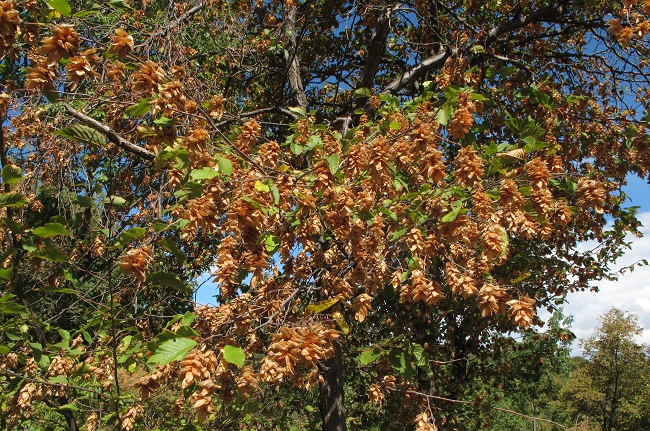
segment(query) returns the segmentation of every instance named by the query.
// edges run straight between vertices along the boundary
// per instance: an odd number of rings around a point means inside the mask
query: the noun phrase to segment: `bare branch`
[[[289,46],[292,52],[291,53],[290,63],[288,73],[289,85],[297,100],[299,106],[306,111],[308,110],[308,103],[304,89],[304,87],[300,73],[300,66],[298,56],[298,48],[295,34],[296,12],[297,8],[294,6],[288,10],[286,32],[289,38]]]
[[[163,29],[156,32],[151,35],[151,37],[156,37],[166,35],[170,31],[185,22],[190,20],[195,14],[205,7],[206,3],[202,2],[195,6],[190,9],[177,19],[171,22]]]
[[[397,389],[390,389],[396,392],[401,392],[426,398],[441,401],[459,404],[470,405],[475,405],[475,402],[471,401],[457,400],[428,394],[412,390],[401,391]],[[499,407],[493,406],[485,406],[488,408],[494,410],[499,411],[535,421],[540,421],[549,423],[560,427],[564,429],[568,428],[564,425],[548,419],[535,417],[524,414],[511,410]]]
[[[471,45],[480,45],[486,48],[497,40],[501,35],[515,31],[532,23],[541,22],[546,22],[560,16],[564,13],[564,7],[561,5],[544,8],[530,14],[518,17],[512,20],[497,26],[490,30],[484,39],[478,41],[470,39],[466,44],[459,48],[447,48],[426,59],[391,82],[382,92],[394,94],[406,87],[414,83],[428,72],[434,70],[443,65],[446,59],[451,56],[455,56],[462,52],[466,51]]]
[[[105,135],[109,141],[114,143],[124,150],[134,154],[146,160],[151,161],[155,159],[155,154],[144,148],[138,146],[128,141],[120,136],[110,127],[86,115],[66,104],[62,105],[70,115],[76,118],[89,127]]]
[[[390,19],[390,15],[394,9],[383,10],[375,26],[375,33],[370,43],[364,69],[363,70],[358,85],[361,88],[367,88],[371,87],[378,69],[385,50],[390,27],[389,25]]]

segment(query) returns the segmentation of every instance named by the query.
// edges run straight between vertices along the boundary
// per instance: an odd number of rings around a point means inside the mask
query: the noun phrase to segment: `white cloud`
[[[618,281],[601,281],[593,284],[599,288],[599,293],[589,292],[577,292],[569,294],[564,310],[565,315],[573,315],[575,320],[572,329],[579,339],[584,339],[591,335],[596,327],[600,326],[599,317],[613,307],[639,315],[639,323],[644,329],[642,336],[638,337],[639,342],[650,344],[650,266],[635,267],[634,272],[629,272],[619,277]],[[620,268],[628,266],[643,259],[650,259],[650,212],[640,213],[639,218],[644,226],[641,230],[645,237],[637,238],[632,236],[627,239],[631,242],[631,249],[617,261],[616,267]],[[581,354],[580,349],[575,341],[572,352],[575,356]]]

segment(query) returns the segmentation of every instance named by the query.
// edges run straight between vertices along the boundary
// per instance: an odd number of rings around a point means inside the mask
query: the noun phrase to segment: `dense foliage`
[[[488,427],[500,392],[480,389],[509,370],[502,359],[513,347],[512,334],[542,323],[535,313],[542,306],[552,311],[570,291],[586,290],[594,280],[616,276],[609,267],[626,249],[625,237],[640,226],[622,188],[630,174],[648,178],[648,44],[650,1],[423,1],[265,0],[138,1],[0,0],[0,68],[2,75],[0,153],[3,188],[0,198],[2,250],[0,312],[1,421],[4,428],[106,429],[293,429],[403,429],[406,422],[420,431]],[[197,278],[208,271],[214,280],[216,305],[195,307],[191,299]],[[558,326],[548,345],[527,337],[523,344],[549,354],[567,334]],[[582,251],[578,244],[596,239],[597,250]],[[542,402],[529,388],[521,388],[524,399]]]

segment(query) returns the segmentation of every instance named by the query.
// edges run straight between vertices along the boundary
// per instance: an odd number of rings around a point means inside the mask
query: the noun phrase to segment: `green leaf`
[[[163,249],[169,252],[182,264],[187,260],[187,257],[178,246],[176,242],[169,238],[165,238],[160,241],[160,245],[164,248]]]
[[[136,104],[130,107],[125,111],[125,115],[136,117],[140,117],[144,115],[150,111],[152,107],[152,105],[148,99],[142,99]]]
[[[442,222],[445,223],[453,222],[459,215],[460,214],[460,210],[452,210],[444,216],[441,219]]]
[[[408,230],[408,226],[404,228],[400,229],[393,233],[392,238],[391,236],[391,241],[394,241],[404,235],[404,233]]]
[[[244,351],[241,348],[229,345],[225,345],[223,348],[222,353],[224,360],[228,362],[236,365],[240,368],[243,366],[246,358]]]
[[[121,207],[126,205],[127,204],[126,200],[120,197],[116,196],[108,196],[102,200],[102,203],[107,206],[112,206]]]
[[[1,172],[2,180],[5,184],[14,184],[18,182],[22,179],[22,174],[21,176],[22,171],[19,167],[12,165],[7,165],[3,167]]]
[[[35,235],[45,238],[57,236],[69,236],[70,232],[60,223],[49,223],[45,225],[34,229],[31,232]]]
[[[153,121],[154,124],[162,126],[168,126],[173,124],[173,119],[168,118],[164,116],[161,117]]]
[[[360,354],[358,358],[359,362],[363,365],[367,365],[373,362],[384,354],[385,352],[377,347],[373,348],[365,351]]]
[[[189,351],[193,349],[196,346],[197,342],[190,338],[175,338],[164,342],[157,348],[155,354],[149,358],[148,363],[163,365],[166,365],[172,362],[184,359]]]
[[[122,246],[129,242],[138,238],[146,234],[147,230],[143,228],[139,227],[135,227],[128,230],[122,232],[119,236],[117,241],[115,245],[118,246]]]
[[[29,203],[22,194],[18,193],[5,193],[0,195],[0,208],[7,207],[20,207]]]
[[[317,314],[322,312],[326,310],[334,305],[339,302],[339,298],[329,298],[307,306],[306,310],[307,314]]]
[[[424,347],[414,342],[411,346],[411,351],[415,360],[415,364],[419,367],[425,369],[429,369],[429,358],[427,354],[424,349]]]
[[[393,121],[389,124],[389,128],[396,131],[400,130],[403,124],[397,121]]]
[[[11,268],[0,268],[0,280],[8,281],[12,279],[13,277],[13,269]]]
[[[14,233],[17,234],[22,234],[24,231],[23,225],[17,222],[10,218],[6,217],[2,218],[1,222]]]
[[[270,185],[270,190],[273,196],[275,206],[276,204],[277,206],[280,202],[280,195],[278,187],[274,185]]]
[[[54,132],[53,134],[77,141],[92,145],[103,146],[106,142],[106,138],[102,133],[82,124],[74,124],[76,125],[69,126]]]
[[[449,121],[452,117],[454,113],[454,109],[452,105],[450,104],[445,104],[438,112],[436,118],[438,123],[442,125],[447,125]]]
[[[191,171],[190,176],[193,180],[199,181],[200,180],[211,179],[217,177],[219,174],[215,169],[206,167],[199,169],[195,169]]]
[[[289,107],[288,110],[302,117],[306,117],[307,115],[307,113],[305,109],[301,107]]]
[[[14,300],[16,296],[12,294],[6,294],[0,298],[0,313],[2,314],[13,315],[22,313],[27,311],[26,307],[16,303]]]
[[[336,174],[339,168],[340,158],[338,154],[333,154],[326,157],[325,156],[325,160],[328,162],[329,168],[332,174]]]
[[[359,88],[354,91],[354,95],[357,97],[363,97],[368,98],[372,96],[372,91],[368,88],[362,87],[364,88]]]
[[[268,253],[271,254],[275,253],[280,247],[281,245],[281,240],[279,237],[272,235],[266,235],[264,241],[265,247]]]
[[[388,359],[393,369],[397,372],[402,375],[406,374],[407,370],[407,358],[405,354],[402,350],[396,349],[391,349],[388,354]]]
[[[159,286],[163,287],[167,287],[180,290],[187,290],[189,289],[188,285],[178,278],[178,276],[172,273],[166,272],[153,272],[147,277],[146,282],[150,284]]]
[[[68,256],[58,249],[52,246],[48,246],[41,250],[38,250],[32,253],[32,256],[42,259],[54,262],[68,262],[69,258]]]
[[[260,192],[268,192],[270,191],[270,187],[260,181],[256,181],[254,185],[255,189]]]
[[[232,173],[232,163],[228,158],[221,156],[217,155],[216,157],[217,159],[219,172],[220,172],[227,177],[229,177]]]
[[[63,16],[70,16],[72,13],[72,9],[70,5],[67,0],[47,0],[47,4],[52,8],[58,12]]]

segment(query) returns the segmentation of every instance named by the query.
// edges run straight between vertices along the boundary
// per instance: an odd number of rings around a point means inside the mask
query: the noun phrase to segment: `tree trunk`
[[[344,403],[344,387],[342,361],[342,354],[340,346],[334,342],[335,350],[334,355],[319,366],[321,374],[324,380],[320,385],[319,398],[320,409],[322,421],[322,431],[347,431]]]

